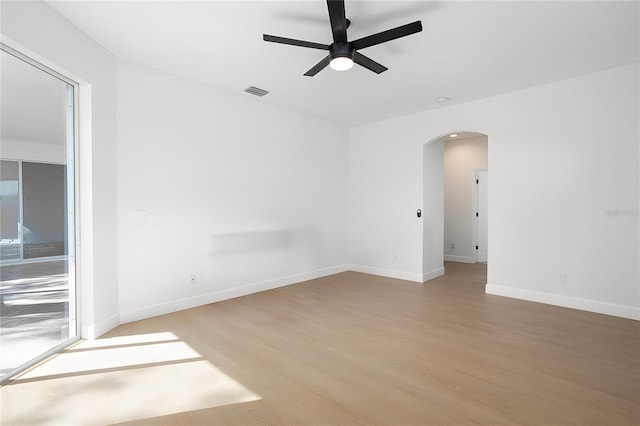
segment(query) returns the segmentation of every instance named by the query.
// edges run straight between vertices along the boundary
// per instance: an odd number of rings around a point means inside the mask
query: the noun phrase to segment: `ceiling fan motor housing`
[[[355,53],[355,49],[352,42],[335,42],[329,46],[329,51],[331,59],[333,59],[341,57],[345,57],[353,60]]]

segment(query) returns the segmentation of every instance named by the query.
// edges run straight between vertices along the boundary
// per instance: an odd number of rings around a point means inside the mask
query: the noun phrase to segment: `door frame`
[[[478,250],[474,248],[479,245],[478,230],[478,218],[475,214],[478,212],[479,204],[479,185],[478,183],[480,172],[487,172],[488,174],[488,169],[474,169],[472,185],[473,185],[472,196],[472,210],[471,214],[472,218],[472,232],[473,238],[472,255],[474,263],[478,263]]]

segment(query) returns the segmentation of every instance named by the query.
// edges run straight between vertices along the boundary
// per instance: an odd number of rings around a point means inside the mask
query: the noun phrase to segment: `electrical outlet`
[[[190,284],[196,284],[196,275],[191,275],[190,278]]]
[[[455,248],[455,244],[453,243],[451,243],[451,249],[454,250]]]
[[[567,274],[565,273],[561,273],[559,277],[559,283],[562,285],[566,285],[567,283]]]

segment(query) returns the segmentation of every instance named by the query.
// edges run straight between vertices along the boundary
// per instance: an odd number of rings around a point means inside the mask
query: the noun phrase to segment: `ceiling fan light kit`
[[[352,43],[334,42],[329,49],[331,61],[330,62],[330,67],[335,70],[340,71],[344,71],[353,68],[355,50]]]
[[[417,21],[353,41],[347,41],[347,30],[351,23],[345,16],[344,0],[327,0],[330,22],[334,41],[330,45],[263,34],[264,41],[329,51],[328,55],[306,72],[304,76],[314,76],[328,65],[334,70],[343,71],[350,69],[356,63],[378,74],[389,69],[357,51],[359,50],[413,34],[422,31],[421,21]]]
[[[348,70],[352,68],[354,63],[352,58],[347,57],[335,57],[337,58],[333,58],[330,62],[330,66],[333,70],[340,71],[344,71]]]

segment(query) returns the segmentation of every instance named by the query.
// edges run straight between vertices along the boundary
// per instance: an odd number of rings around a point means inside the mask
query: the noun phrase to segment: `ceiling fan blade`
[[[353,41],[353,45],[355,49],[362,49],[406,36],[422,31],[422,26],[421,21],[417,21],[372,35]]]
[[[347,22],[345,14],[345,9],[344,0],[327,0],[328,9],[330,21],[334,42],[347,42]]]
[[[378,74],[379,74],[387,70],[388,68],[374,61],[366,56],[359,53],[360,52],[355,52],[354,57],[354,62]]]
[[[330,55],[327,55],[327,56],[315,65],[304,74],[306,76],[314,76],[320,71],[326,67],[330,63],[331,59]]]
[[[263,35],[263,40],[269,42],[292,45],[297,46],[317,49],[324,50],[328,50],[329,46],[328,45],[312,42],[282,37],[264,34]]]

